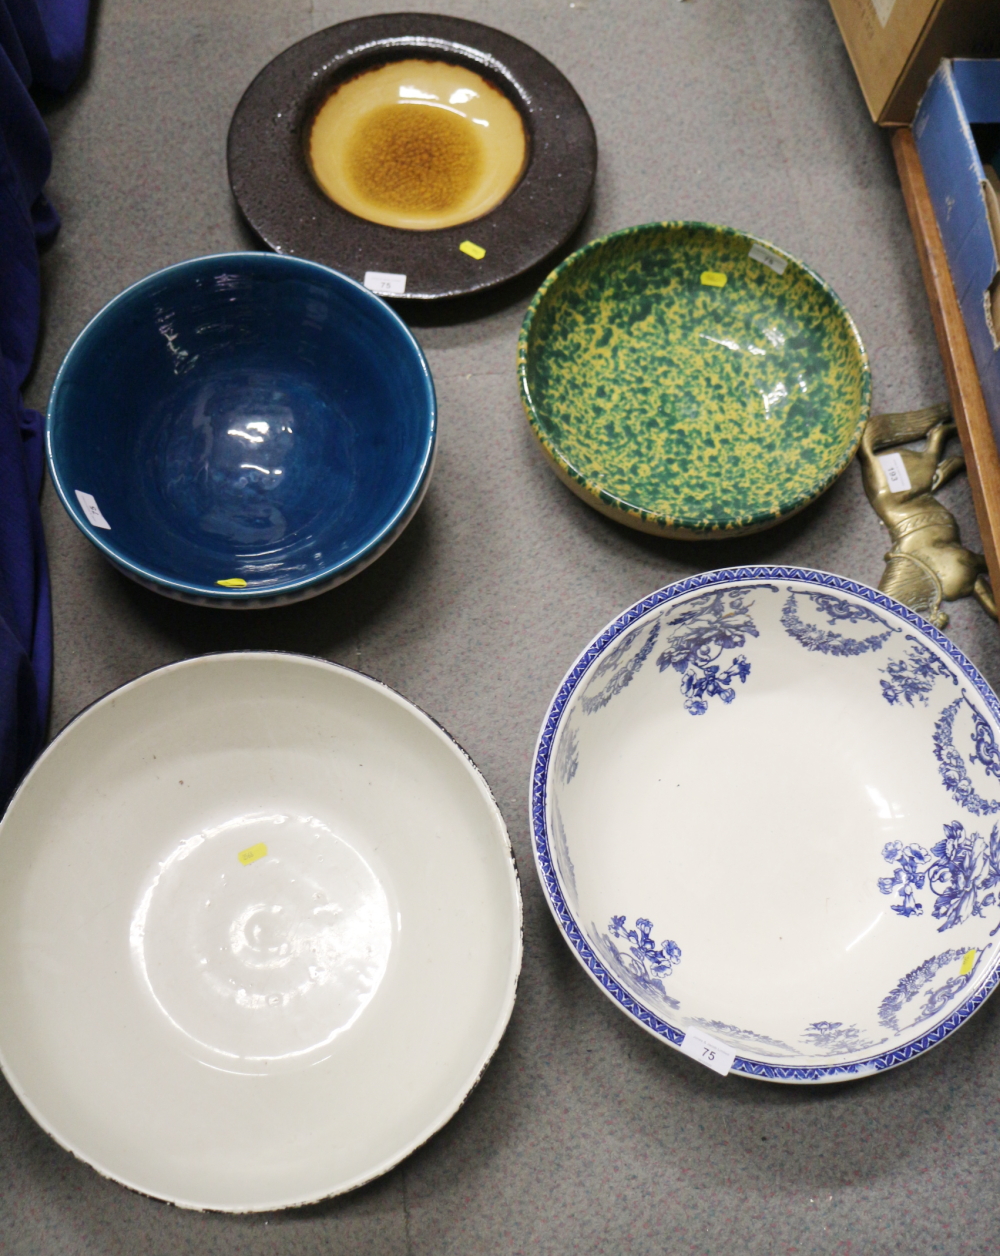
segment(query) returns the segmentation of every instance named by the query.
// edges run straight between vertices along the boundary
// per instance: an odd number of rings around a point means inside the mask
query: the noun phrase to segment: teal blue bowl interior
[[[143,583],[177,597],[231,604],[300,598],[343,581],[380,554],[409,521],[427,484],[436,434],[435,394],[426,360],[408,329],[388,306],[357,283],[323,266],[263,252],[198,258],[153,274],[114,298],[79,335],[60,369],[51,396],[47,427],[48,466],[61,499],[78,526],[116,565]]]

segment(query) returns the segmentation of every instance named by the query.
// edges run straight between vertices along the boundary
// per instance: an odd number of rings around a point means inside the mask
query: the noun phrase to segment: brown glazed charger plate
[[[517,39],[484,25],[445,16],[421,14],[389,14],[356,19],[327,28],[295,44],[270,62],[249,85],[232,118],[228,141],[229,179],[236,201],[252,229],[273,250],[326,264],[362,282],[372,274],[406,278],[401,292],[397,281],[376,291],[407,298],[430,299],[461,295],[492,287],[528,270],[563,245],[577,228],[590,202],[596,167],[596,140],[591,119],[572,85],[547,59]],[[406,60],[446,62],[472,70],[514,103],[524,125],[527,147],[524,171],[505,199],[479,218],[434,230],[411,230],[368,221],[341,207],[321,190],[310,166],[309,145],[314,118],[337,87],[388,63]],[[459,246],[472,242],[474,255]]]

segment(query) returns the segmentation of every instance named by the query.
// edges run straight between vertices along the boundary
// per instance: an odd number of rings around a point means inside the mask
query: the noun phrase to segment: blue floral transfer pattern
[[[789,595],[782,608],[781,622],[787,634],[808,650],[838,657],[855,656],[880,649],[892,633],[900,631],[868,607],[829,593],[789,589]],[[799,614],[799,597],[808,599],[820,615],[825,617],[829,628],[804,622]],[[884,630],[861,638],[853,637],[831,629],[874,623]]]
[[[963,989],[971,982],[988,947],[980,949],[974,947],[953,949],[931,958],[904,976],[882,1001],[879,1008],[879,1021],[885,1028],[901,1033],[900,1020],[904,1007],[919,995],[922,990],[933,982],[938,973],[959,960],[966,971],[960,971],[935,988],[927,992],[923,1005],[908,1025],[913,1026],[936,1015]]]
[[[848,1026],[841,1022],[820,1021],[810,1024],[802,1036],[803,1041],[818,1054],[829,1056],[834,1055],[840,1056],[874,1048],[883,1044],[888,1039],[868,1040],[864,1039],[861,1030],[855,1025]]]
[[[990,776],[997,777],[1000,772],[1000,760],[992,728],[966,696],[964,690],[960,697],[944,708],[935,725],[933,740],[934,754],[938,761],[941,778],[946,789],[956,802],[974,815],[987,816],[1000,813],[1000,800],[987,800],[979,795],[967,770],[965,759],[954,743],[954,722],[963,704],[968,707],[974,723],[973,746],[970,762],[978,762]]]
[[[736,693],[733,682],[745,683],[752,668],[745,655],[738,655],[725,665],[719,661],[724,652],[744,647],[748,637],[758,638],[759,633],[750,614],[747,591],[719,590],[688,601],[673,615],[664,617],[665,626],[671,629],[668,643],[656,660],[660,672],[672,669],[682,675],[681,689],[685,709],[692,715],[703,715],[708,709],[708,699],[718,697],[727,705],[734,700]]]
[[[974,723],[973,741],[974,750],[970,757],[970,762],[978,762],[987,774],[1000,781],[1000,752],[991,726],[977,709],[969,702],[969,706]]]
[[[880,592],[838,576],[791,567],[756,565],[694,575],[641,599],[605,628],[579,657],[551,703],[541,730],[533,771],[531,808],[533,847],[544,892],[568,944],[589,975],[615,1004],[660,1040],[679,1046],[684,1039],[678,1000],[666,995],[661,978],[649,977],[650,986],[639,988],[632,973],[633,955],[591,919],[587,924],[577,916],[576,892],[567,883],[563,863],[559,868],[559,825],[553,811],[552,789],[558,780],[556,764],[560,726],[570,705],[580,705],[597,667],[638,625],[642,630],[624,663],[647,644],[652,622],[686,608],[694,597],[731,589],[744,594],[764,586],[780,594],[774,582],[803,591],[817,591],[867,604],[883,619],[931,646],[951,667],[995,728],[1000,719],[1000,704],[982,676],[953,642],[918,615]],[[988,940],[982,952],[972,951],[973,972],[960,974],[968,950],[947,952],[959,981],[947,982],[944,974],[923,1000],[923,1023],[893,1031],[889,1039],[868,1053],[841,1058],[803,1049],[799,1059],[756,1058],[750,1043],[734,1060],[733,1070],[752,1077],[794,1083],[828,1082],[878,1073],[914,1059],[947,1038],[974,1014],[1000,982],[1000,965]],[[882,1001],[890,1017],[894,998],[905,1004],[908,987]],[[809,1028],[819,1033],[841,1027],[838,1022],[820,1021]],[[920,983],[919,970],[907,975]]]
[[[955,927],[974,916],[985,917],[986,909],[1000,905],[996,888],[1000,882],[1000,832],[995,824],[988,840],[977,833],[966,833],[962,824],[957,822],[944,825],[945,837],[928,851],[918,844],[904,846],[898,841],[887,843],[882,852],[885,861],[896,866],[892,876],[879,879],[879,890],[886,895],[898,890],[902,902],[892,905],[892,911],[906,917],[923,915],[923,904],[916,900],[915,894],[924,888],[925,881],[935,900],[931,915],[941,921],[939,932]],[[999,922],[991,932],[991,936],[1000,930]]]
[[[585,714],[591,714],[603,708],[619,693],[629,685],[652,651],[660,633],[661,626],[658,617],[653,622],[634,629],[626,634],[616,646],[608,652],[595,669],[582,699],[581,706]]]
[[[730,1045],[741,1044],[745,1046],[764,1047],[770,1055],[796,1055],[795,1049],[782,1041],[714,1019],[693,1018],[691,1024],[703,1028]]]
[[[579,756],[578,735],[576,729],[569,727],[563,734],[557,757],[556,769],[564,785],[568,785],[575,775],[579,766]]]
[[[649,919],[637,918],[634,929],[626,926],[626,916],[611,917],[607,934],[601,935],[608,954],[623,977],[635,986],[674,1009],[680,1006],[679,1002],[668,993],[662,979],[670,976],[682,957],[682,950],[674,940],[666,940],[658,946],[651,936],[653,925]],[[618,946],[613,939],[626,943],[624,947]]]
[[[634,930],[626,928],[626,916],[612,916],[608,929],[612,936],[631,943],[629,950],[635,962],[634,969],[636,976],[649,977],[651,973],[657,977],[669,976],[682,957],[681,948],[672,940],[666,940],[658,947],[651,937],[653,925],[649,919],[637,918]]]
[[[569,853],[568,842],[562,817],[557,804],[553,808],[553,845],[558,870],[575,900],[577,893],[575,878],[575,868]]]
[[[904,700],[911,708],[917,700],[927,707],[928,698],[938,678],[950,679],[953,685],[958,685],[958,678],[936,654],[910,634],[905,639],[912,644],[904,658],[890,661],[880,672],[888,678],[881,681],[882,695],[890,705],[901,705]]]

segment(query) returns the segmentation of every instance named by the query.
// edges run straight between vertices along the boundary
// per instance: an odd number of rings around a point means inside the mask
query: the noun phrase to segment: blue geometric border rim
[[[1000,723],[1000,704],[987,682],[959,648],[920,615],[871,587],[826,572],[787,566],[747,566],[720,569],[688,578],[658,590],[625,611],[596,637],[570,668],[548,710],[536,747],[530,801],[535,862],[547,901],[573,952],[593,979],[626,1013],[649,1031],[678,1047],[683,1041],[685,1032],[664,1021],[632,997],[613,977],[592,950],[567,905],[550,856],[546,819],[547,781],[551,749],[564,710],[577,685],[593,663],[617,637],[649,611],[695,591],[719,585],[757,581],[795,580],[856,595],[907,624],[940,648],[972,684],[994,718]],[[844,1064],[817,1066],[777,1066],[737,1055],[732,1070],[744,1075],[774,1081],[801,1083],[834,1081],[885,1070],[911,1060],[947,1037],[975,1012],[1000,981],[1000,953],[970,999],[920,1037],[892,1051]]]

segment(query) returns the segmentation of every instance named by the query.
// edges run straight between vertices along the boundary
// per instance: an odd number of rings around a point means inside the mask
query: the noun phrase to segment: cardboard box
[[[919,105],[913,126],[913,133],[983,391],[995,437],[1000,444],[1000,60],[958,60],[942,62]]]
[[[942,57],[1000,57],[1000,3],[996,0],[830,0],[872,118],[881,125],[906,125],[912,121],[918,104]]]

